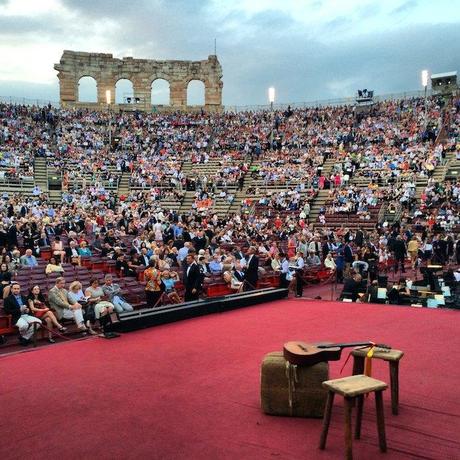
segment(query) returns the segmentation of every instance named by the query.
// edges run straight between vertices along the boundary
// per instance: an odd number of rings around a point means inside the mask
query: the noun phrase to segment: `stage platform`
[[[0,459],[5,460],[24,458],[41,459],[121,458],[127,459],[342,459],[344,454],[342,400],[336,398],[326,451],[317,450],[322,420],[276,417],[263,414],[260,409],[260,364],[265,353],[281,349],[286,340],[343,341],[373,340],[386,343],[405,352],[400,369],[400,416],[391,415],[389,390],[384,395],[388,453],[379,453],[373,400],[365,402],[362,440],[354,442],[354,454],[356,459],[460,459],[460,399],[459,395],[460,367],[458,363],[460,312],[455,311],[291,299],[278,301],[158,326],[124,334],[119,339],[107,340],[97,338],[65,343],[0,357]],[[331,363],[331,378],[351,375],[352,361],[339,373],[348,353],[344,351],[340,362]],[[388,382],[388,368],[382,362],[375,362],[372,375]]]

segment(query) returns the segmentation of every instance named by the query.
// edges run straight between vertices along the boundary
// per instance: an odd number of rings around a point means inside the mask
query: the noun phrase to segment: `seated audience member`
[[[84,323],[82,305],[78,302],[74,302],[68,298],[68,292],[65,288],[65,279],[61,277],[58,277],[55,282],[55,286],[48,291],[48,301],[51,309],[55,311],[58,320],[65,319],[73,319],[81,332],[85,335],[88,331]]]
[[[82,241],[79,246],[78,251],[79,256],[85,258],[90,257],[92,256],[92,252],[85,241]]]
[[[18,270],[23,267],[21,260],[20,251],[16,249],[12,251],[11,256],[11,261],[9,265],[9,269],[12,273],[17,271]]]
[[[33,316],[39,319],[46,324],[48,331],[48,341],[51,343],[55,343],[52,331],[53,327],[57,327],[60,332],[65,332],[66,328],[61,325],[57,320],[53,312],[47,307],[45,297],[41,292],[40,287],[37,285],[30,289],[29,294],[27,298],[30,311]]]
[[[115,268],[117,272],[122,277],[137,277],[137,271],[130,267],[124,255],[125,254],[121,254],[117,256]]]
[[[367,262],[360,260],[355,260],[352,264],[352,269],[356,272],[360,273],[362,276],[365,271],[367,273],[369,268],[369,264]]]
[[[113,283],[113,278],[111,274],[107,274],[104,279],[104,284],[102,287],[104,294],[108,300],[108,301],[112,303],[114,307],[116,312],[121,313],[124,311],[133,311],[133,306],[125,300],[121,294],[121,288],[118,283]]]
[[[179,277],[177,273],[173,271],[165,270],[162,274],[161,278],[164,285],[164,292],[173,303],[180,303],[181,299],[175,288],[175,284],[179,281]]]
[[[26,345],[30,343],[35,329],[41,327],[41,320],[31,315],[27,300],[28,299],[20,294],[20,285],[16,283],[11,286],[11,293],[4,299],[4,311],[12,316],[12,322],[19,330],[21,344]]]
[[[52,251],[52,254],[58,259],[56,260],[64,261],[65,255],[66,257],[66,252],[64,249],[63,243],[60,238],[59,236],[56,236],[54,241],[53,242],[51,247]]]
[[[8,296],[10,292],[10,288],[12,277],[12,273],[9,271],[7,263],[4,262],[0,264],[0,298],[4,298]]]
[[[245,279],[245,273],[242,266],[240,261],[239,260],[235,262],[234,267],[231,274],[232,274],[232,277],[236,279],[236,281],[243,283]]]
[[[387,295],[390,304],[401,305],[407,304],[411,296],[409,288],[407,286],[405,277],[401,277],[398,283],[393,285],[389,291]]]
[[[205,277],[207,276],[208,278],[211,274],[209,267],[209,265],[206,261],[206,257],[204,255],[198,257],[198,265],[200,269],[200,271]]]
[[[77,243],[75,241],[71,241],[69,242],[69,246],[70,247],[66,248],[66,255],[68,260],[72,265],[76,266],[80,266],[81,264],[81,257],[78,251]]]
[[[222,272],[222,263],[220,259],[218,254],[214,255],[210,263],[209,264],[209,269],[212,275],[213,274],[221,274]]]
[[[324,267],[330,270],[335,270],[336,268],[336,264],[333,258],[331,253],[328,253],[324,261]]]
[[[97,278],[92,278],[90,281],[90,285],[85,291],[85,295],[87,299],[88,303],[93,305],[96,319],[98,319],[111,313],[114,311],[114,305],[106,299],[106,296]]]
[[[82,284],[78,281],[74,281],[69,285],[69,289],[67,293],[67,298],[71,304],[79,303],[82,307],[84,320],[89,333],[92,335],[98,335],[93,329],[93,327],[96,322],[95,314],[93,305],[89,305],[85,296],[82,289]]]
[[[235,275],[235,272],[225,271],[223,274],[223,278],[228,287],[233,290],[239,292],[243,284],[243,281],[239,281]]]
[[[360,274],[355,273],[352,277],[345,279],[344,284],[343,290],[341,296],[342,297],[350,298],[354,303],[358,299],[360,290],[361,288],[361,284],[362,278]]]
[[[317,267],[321,266],[321,260],[319,256],[315,253],[314,252],[310,252],[308,257],[306,259],[306,265],[310,267]]]
[[[38,263],[36,258],[33,254],[32,249],[27,249],[24,255],[20,258],[20,262],[22,266],[27,267],[33,267],[38,266]]]
[[[280,272],[281,270],[281,262],[280,258],[279,253],[276,253],[271,260],[271,268],[276,272]]]
[[[45,273],[46,275],[50,275],[52,273],[64,273],[64,269],[54,256],[49,259],[49,263],[47,265],[45,269]]]

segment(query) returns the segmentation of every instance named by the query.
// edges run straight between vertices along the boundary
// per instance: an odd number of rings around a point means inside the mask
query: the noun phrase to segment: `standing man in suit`
[[[6,313],[11,315],[13,324],[19,329],[21,344],[28,345],[34,333],[34,323],[38,326],[35,327],[41,327],[41,320],[30,315],[27,299],[20,294],[20,285],[16,283],[12,285],[10,294],[4,301],[4,309]]]
[[[16,223],[17,222],[13,222],[8,229],[7,236],[8,245],[9,249],[11,249],[18,246],[18,227]]]
[[[404,273],[405,271],[404,263],[407,255],[407,250],[406,245],[404,241],[400,235],[398,235],[395,242],[394,243],[393,248],[395,261],[394,272],[396,273],[398,270],[399,266],[401,266],[401,272]]]
[[[256,289],[258,280],[258,276],[259,260],[255,253],[255,249],[252,245],[248,250],[248,257],[245,272],[245,281],[248,281],[245,284],[244,290],[247,291]]]
[[[193,253],[189,253],[186,258],[187,267],[185,271],[184,281],[185,289],[185,294],[184,298],[185,302],[191,301],[198,300],[202,287],[202,281],[203,277],[200,269],[195,260],[195,256]]]

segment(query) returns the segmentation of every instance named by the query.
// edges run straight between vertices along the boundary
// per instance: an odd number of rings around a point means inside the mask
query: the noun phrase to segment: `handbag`
[[[94,306],[93,304],[87,304],[85,308],[84,309],[84,319],[85,321],[89,321],[91,323],[95,323],[96,319],[95,311]]]

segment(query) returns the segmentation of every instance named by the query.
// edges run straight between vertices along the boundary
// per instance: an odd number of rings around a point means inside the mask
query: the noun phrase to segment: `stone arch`
[[[98,84],[96,78],[90,75],[84,75],[79,78],[77,82],[77,86],[78,102],[91,103],[98,103]]]
[[[206,110],[213,111],[219,111],[223,110],[222,101],[222,68],[216,56],[211,54],[206,60],[197,61],[136,59],[129,57],[118,59],[107,53],[93,53],[64,50],[59,63],[54,65],[59,81],[61,107],[76,107],[80,106],[78,99],[78,80],[83,76],[91,76],[97,80],[97,109],[107,110],[106,92],[110,91],[112,104],[115,110],[128,108],[116,106],[127,104],[125,99],[129,95],[135,99],[136,110],[151,110],[151,96],[152,82],[157,79],[166,79],[170,85],[170,102],[169,107],[162,107],[161,110],[187,110],[187,87],[190,81],[199,80],[205,84],[205,96],[203,102],[202,93],[202,84],[199,93],[199,98],[189,100],[193,104],[204,105]],[[126,79],[130,81],[129,87],[116,91],[116,84],[121,79]]]
[[[129,97],[132,102],[132,98],[134,98],[134,84],[131,79],[124,76],[120,76],[115,83],[115,96],[114,100],[115,104],[123,104],[130,103],[128,99]]]
[[[168,79],[162,77],[158,77],[153,79],[151,83],[151,105],[171,105],[171,99],[170,95],[171,91],[171,85]]]
[[[206,84],[204,80],[199,78],[193,78],[189,79],[186,85],[187,89],[187,93],[186,106],[204,106],[206,99]]]

